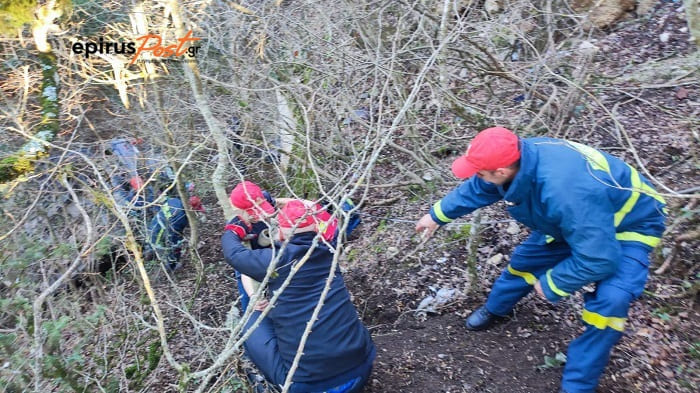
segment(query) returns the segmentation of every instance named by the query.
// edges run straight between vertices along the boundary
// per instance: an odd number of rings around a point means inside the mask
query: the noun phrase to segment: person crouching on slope
[[[302,350],[302,355],[292,378],[291,392],[322,392],[349,393],[360,392],[368,380],[376,353],[370,334],[359,318],[338,268],[334,272],[330,287],[325,299],[320,299],[333,264],[333,256],[327,244],[315,237],[325,235],[318,228],[326,228],[318,217],[323,211],[315,211],[301,200],[291,200],[282,207],[278,215],[279,228],[277,240],[287,243],[285,247],[280,243],[273,248],[250,250],[242,244],[241,239],[245,238],[250,227],[248,223],[238,217],[229,224],[222,237],[223,250],[226,261],[238,271],[258,281],[262,281],[271,262],[277,257],[276,272],[268,283],[270,293],[276,293],[294,269],[298,269],[289,284],[279,296],[274,306],[244,344],[246,353],[271,384],[283,385],[297,353],[305,329],[319,301],[323,301],[323,305]],[[262,314],[260,310],[255,310],[244,331],[248,330]]]
[[[270,220],[277,212],[277,201],[267,192],[251,181],[244,181],[237,184],[231,192],[229,197],[231,205],[235,210],[236,217],[228,225],[232,225],[237,220],[242,220],[249,226],[243,239],[248,247],[254,250],[270,247]],[[256,291],[259,283],[236,270],[235,274],[240,301],[241,311],[246,312],[251,295]],[[259,301],[256,307],[266,307],[265,301]]]
[[[570,343],[562,380],[562,393],[593,393],[607,364],[610,351],[622,336],[630,303],[642,293],[647,278],[650,252],[657,245],[664,230],[665,202],[638,171],[619,159],[585,145],[555,138],[520,138],[506,128],[494,127],[482,131],[473,140],[466,153],[453,162],[452,171],[457,177],[467,180],[434,205],[417,223],[416,230],[431,234],[437,227],[482,207],[504,200],[512,217],[532,229],[531,236],[515,248],[509,264],[494,284],[485,304],[467,318],[466,327],[471,330],[483,330],[510,313],[518,301],[534,289],[540,297],[554,303],[589,284],[595,283],[596,291],[584,294],[585,306],[581,317],[586,327],[586,332]]]

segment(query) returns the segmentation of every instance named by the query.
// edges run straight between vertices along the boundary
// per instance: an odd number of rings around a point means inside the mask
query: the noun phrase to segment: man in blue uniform
[[[303,348],[303,354],[292,378],[291,392],[320,392],[353,393],[361,391],[369,377],[376,351],[368,331],[360,320],[344,283],[340,270],[336,268],[325,299],[320,299],[333,263],[333,255],[323,239],[330,230],[323,222],[323,213],[299,200],[290,200],[284,204],[277,216],[280,228],[277,238],[280,242],[288,239],[285,247],[280,243],[271,248],[248,249],[241,243],[253,226],[239,217],[234,218],[226,227],[221,240],[226,261],[242,274],[258,281],[263,280],[272,261],[277,260],[275,273],[268,282],[269,293],[277,293],[289,276],[293,273],[290,283],[280,294],[274,306],[249,337],[245,344],[246,353],[270,382],[275,385],[283,385],[298,350],[305,329],[319,301],[323,301],[323,305]],[[263,313],[256,308],[244,330],[249,329]],[[253,200],[263,204],[263,199]]]
[[[164,204],[160,205],[155,215],[152,219],[148,227],[148,238],[144,248],[144,258],[149,259],[155,256],[159,259],[167,262],[165,267],[170,271],[174,271],[180,268],[179,261],[181,257],[184,240],[184,232],[189,224],[182,201],[176,197],[169,197],[166,195]],[[191,196],[188,201],[193,210],[200,212],[204,211],[200,198],[196,196]],[[192,192],[191,188],[188,192]]]
[[[608,361],[610,350],[622,336],[630,303],[642,293],[647,278],[650,252],[657,245],[664,230],[665,201],[636,170],[619,159],[582,144],[551,138],[535,138],[521,139],[505,128],[495,127],[484,130],[476,136],[465,154],[453,162],[452,171],[458,177],[467,180],[435,204],[417,223],[416,230],[430,235],[440,226],[482,207],[504,199],[510,215],[533,230],[530,237],[515,249],[509,264],[494,284],[485,305],[473,312],[465,321],[469,330],[484,330],[501,317],[508,315],[518,301],[533,289],[543,298],[555,302],[588,284],[595,283],[595,292],[584,294],[585,303],[582,320],[586,327],[586,332],[570,343],[562,381],[562,391],[572,393],[593,393]]]

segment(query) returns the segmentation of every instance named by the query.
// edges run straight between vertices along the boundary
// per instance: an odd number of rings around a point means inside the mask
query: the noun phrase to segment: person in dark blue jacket
[[[263,281],[271,263],[276,260],[275,271],[268,283],[269,293],[278,293],[287,279],[291,276],[288,286],[282,291],[267,315],[244,343],[246,353],[271,384],[283,386],[298,351],[303,353],[292,378],[291,392],[325,392],[348,393],[361,391],[369,377],[376,351],[368,331],[359,318],[338,268],[333,271],[329,289],[324,299],[320,299],[332,270],[333,254],[323,239],[325,226],[318,216],[324,216],[300,200],[291,200],[282,207],[278,215],[279,229],[277,239],[281,242],[288,238],[287,244],[277,243],[272,247],[253,250],[246,248],[242,243],[252,226],[238,216],[227,225],[222,238],[223,251],[226,261],[238,271],[257,281]],[[302,349],[299,349],[303,334],[319,301],[324,302]],[[257,308],[243,330],[247,331],[261,317],[262,312]]]
[[[494,284],[485,305],[474,311],[465,321],[469,330],[484,330],[501,317],[508,315],[519,300],[534,288],[540,296],[553,303],[589,284],[595,283],[596,291],[584,294],[585,303],[582,318],[586,328],[583,334],[570,343],[562,381],[562,391],[572,393],[593,393],[608,361],[610,351],[623,334],[630,303],[641,295],[647,278],[650,252],[658,245],[665,226],[665,201],[637,170],[615,157],[582,144],[553,138],[533,138],[521,139],[505,128],[496,127],[483,130],[475,137],[466,153],[453,163],[452,170],[457,177],[467,180],[435,204],[417,223],[416,230],[431,234],[440,226],[482,207],[504,199],[510,215],[533,230],[530,237],[514,250],[509,264]]]
[[[295,200],[290,198],[273,198],[270,193],[251,181],[242,181],[235,186],[231,192],[229,198],[231,205],[234,209],[235,215],[239,215],[252,226],[245,238],[249,247],[254,250],[269,247],[271,243],[270,234],[269,219],[275,215],[279,206],[283,206],[289,201]],[[308,206],[313,206],[319,210],[318,217],[324,224],[323,238],[334,247],[338,237],[339,224],[337,219],[319,205],[321,202],[302,200]],[[240,300],[241,310],[245,311],[248,306],[250,296],[257,286],[257,282],[237,271],[235,273]],[[344,211],[350,212],[349,219],[345,232],[346,237],[350,237],[351,232],[362,222],[354,204],[349,198],[342,202],[340,207]],[[333,206],[328,202],[325,206]]]
[[[166,269],[173,271],[179,269],[179,261],[181,257],[185,230],[189,224],[182,201],[176,197],[166,197],[166,201],[161,205],[152,219],[148,227],[148,239],[144,248],[144,258],[148,259],[154,256],[166,262]],[[189,199],[190,206],[196,211],[204,211],[199,197],[192,195]]]
[[[276,213],[277,202],[269,193],[251,181],[244,181],[237,184],[228,196],[235,215],[250,225],[243,239],[246,245],[253,250],[270,247],[271,244],[269,218],[273,217]],[[235,271],[237,287],[240,298],[241,311],[245,312],[249,304],[250,296],[254,293],[259,283],[247,276],[242,275],[239,271]]]

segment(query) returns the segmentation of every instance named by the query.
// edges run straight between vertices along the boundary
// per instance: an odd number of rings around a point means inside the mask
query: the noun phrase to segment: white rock
[[[508,234],[514,235],[520,233],[520,229],[517,223],[515,222],[511,222],[507,228],[506,231]]]
[[[596,52],[599,48],[590,41],[583,41],[579,46],[579,50],[582,52]]]
[[[487,260],[487,264],[493,265],[496,266],[500,264],[503,260],[504,256],[502,255],[504,254],[498,253],[496,254]]]
[[[484,10],[490,15],[492,15],[498,12],[501,8],[501,6],[499,0],[486,0],[484,4]]]
[[[664,32],[659,35],[659,40],[663,43],[665,43],[669,41],[670,37],[670,33],[666,32]]]
[[[65,208],[66,212],[73,218],[77,218],[81,216],[81,213],[77,207],[74,203],[71,203],[65,206]]]

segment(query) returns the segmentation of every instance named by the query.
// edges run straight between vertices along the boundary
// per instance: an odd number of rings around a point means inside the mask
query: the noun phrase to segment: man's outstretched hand
[[[430,214],[426,214],[417,222],[415,228],[417,232],[421,232],[425,238],[432,236],[439,226],[432,218]]]

